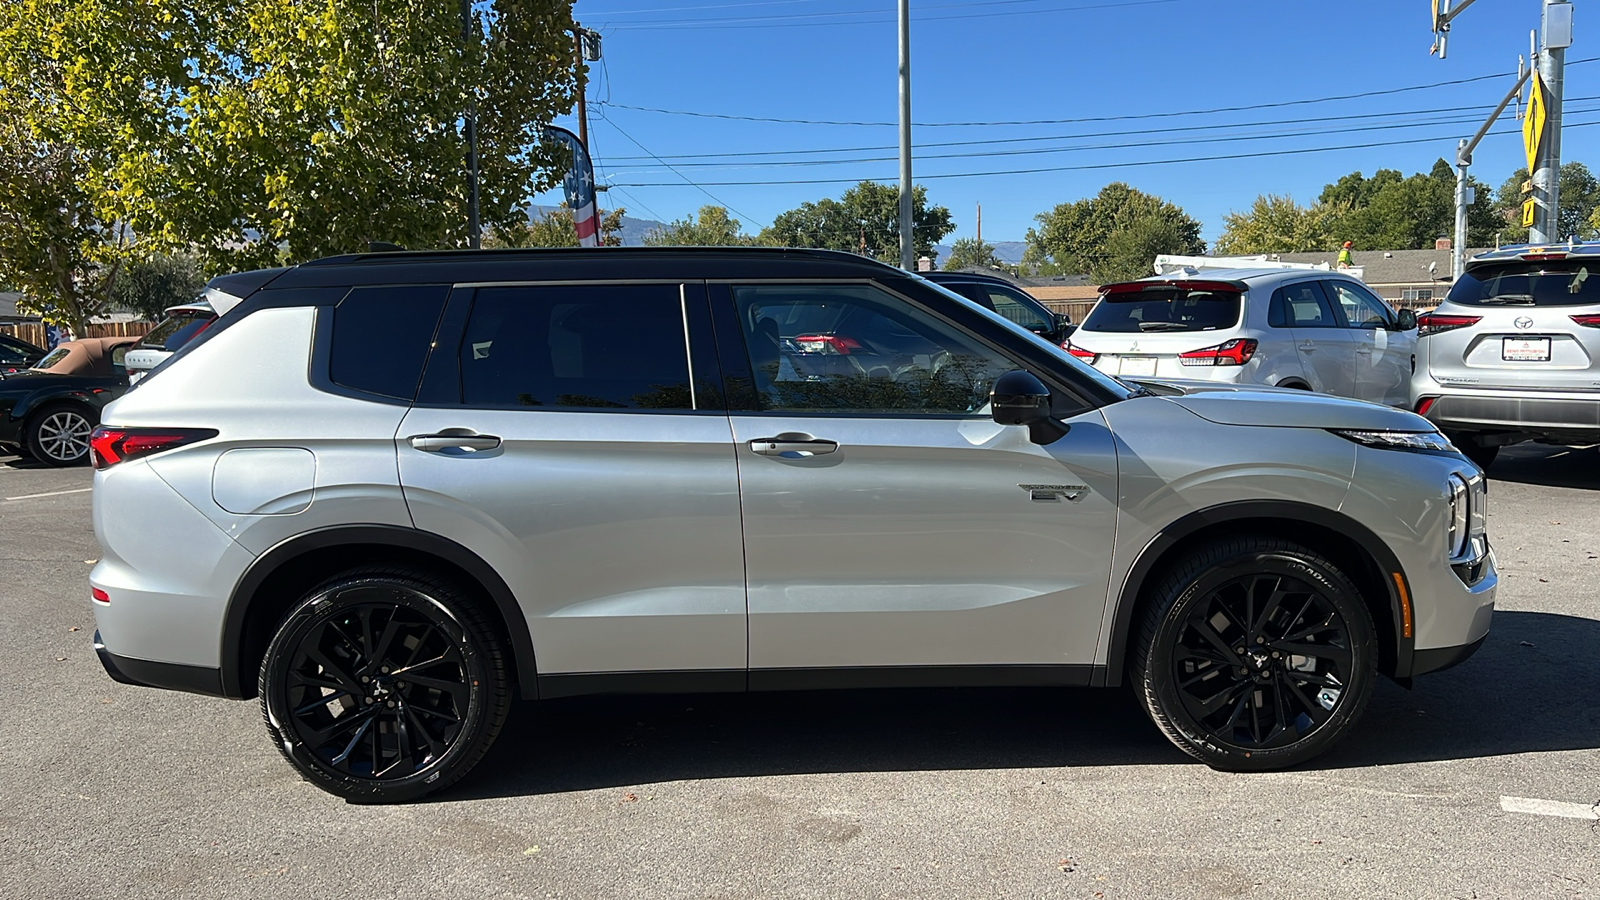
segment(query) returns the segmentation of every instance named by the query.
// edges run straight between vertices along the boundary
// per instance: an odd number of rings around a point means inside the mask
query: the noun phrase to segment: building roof
[[[22,295],[18,293],[0,293],[0,323],[40,322],[39,317],[20,313],[17,308],[17,303]]]
[[[1363,279],[1368,285],[1421,284],[1437,283],[1446,287],[1451,280],[1452,250],[1425,249],[1385,251],[1375,250],[1352,250],[1352,264],[1364,269]],[[1301,263],[1325,263],[1336,266],[1338,251],[1273,254],[1281,261]],[[1465,253],[1468,257],[1486,250],[1469,248]],[[1435,271],[1430,278],[1429,263],[1434,263]]]

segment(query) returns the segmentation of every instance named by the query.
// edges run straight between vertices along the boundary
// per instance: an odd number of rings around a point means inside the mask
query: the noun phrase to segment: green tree
[[[1027,231],[1025,261],[1042,274],[1086,274],[1100,284],[1149,275],[1155,256],[1163,253],[1204,254],[1207,245],[1200,237],[1201,225],[1176,205],[1118,182],[1106,185],[1095,197],[1060,205],[1035,217],[1040,227]]]
[[[649,232],[643,239],[644,244],[651,246],[749,246],[755,244],[755,238],[742,232],[740,220],[731,218],[726,207],[707,205],[699,209],[698,216],[677,220]]]
[[[1333,236],[1324,249],[1331,249],[1348,239],[1359,248],[1390,250],[1431,248],[1438,237],[1454,237],[1456,171],[1443,159],[1437,160],[1429,173],[1404,177],[1398,170],[1380,169],[1369,179],[1357,171],[1324,188],[1318,202],[1340,211],[1332,228]],[[1487,186],[1469,177],[1468,185],[1476,192],[1475,202],[1468,209],[1468,244],[1483,247],[1503,225]]]
[[[1565,241],[1569,236],[1587,240],[1600,234],[1600,180],[1581,162],[1573,161],[1561,165],[1558,178],[1558,221],[1557,234],[1550,236],[1553,240]],[[1493,205],[1499,219],[1499,226],[1508,236],[1516,235],[1518,239],[1525,238],[1526,232],[1520,224],[1521,205],[1531,194],[1524,190],[1530,180],[1527,168],[1520,168],[1502,184]]]
[[[763,245],[828,249],[861,252],[888,263],[897,263],[900,258],[899,229],[899,187],[864,181],[844,192],[840,199],[803,203],[800,207],[782,213],[756,238]],[[924,186],[913,186],[913,256],[937,257],[932,246],[955,229],[949,210],[941,206],[928,207]]]
[[[1258,195],[1247,213],[1230,212],[1224,216],[1224,231],[1215,244],[1214,251],[1220,255],[1247,255],[1325,250],[1335,245],[1335,228],[1338,217],[1337,209],[1321,201],[1302,208],[1290,196]]]
[[[520,221],[494,226],[482,242],[485,248],[559,248],[580,246],[571,209],[563,205],[541,216],[524,218]],[[601,244],[608,247],[621,245],[621,220],[627,210],[619,208],[601,212]]]
[[[993,246],[976,238],[964,238],[956,240],[952,245],[949,257],[940,268],[947,270],[955,270],[971,268],[1002,268],[1002,263],[996,254]]]
[[[149,321],[160,321],[167,307],[192,301],[203,289],[208,279],[196,255],[188,253],[155,254],[134,259],[125,264],[110,293],[111,306],[138,313]]]

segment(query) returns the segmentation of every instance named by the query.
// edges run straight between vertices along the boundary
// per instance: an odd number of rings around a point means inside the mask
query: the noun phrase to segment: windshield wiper
[[[1140,322],[1139,327],[1140,331],[1144,332],[1157,331],[1179,331],[1188,330],[1188,326],[1182,323],[1164,322]]]
[[[1482,305],[1523,305],[1530,306],[1535,305],[1535,298],[1530,294],[1505,294],[1482,299],[1478,302]]]

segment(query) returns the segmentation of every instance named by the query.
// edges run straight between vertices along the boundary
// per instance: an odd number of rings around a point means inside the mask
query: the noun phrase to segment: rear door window
[[[585,410],[695,410],[697,400],[690,386],[690,369],[684,315],[686,304],[678,284],[530,286],[478,289],[459,352],[462,403],[472,407]]]
[[[1537,306],[1556,307],[1600,305],[1600,267],[1589,261],[1559,261],[1519,262],[1503,265],[1476,267],[1465,272],[1455,283],[1448,295],[1448,302],[1470,306]]]
[[[1217,330],[1235,327],[1241,318],[1242,293],[1231,287],[1193,287],[1154,283],[1144,287],[1107,292],[1085,320],[1082,326],[1085,331],[1113,333],[1193,332]]]

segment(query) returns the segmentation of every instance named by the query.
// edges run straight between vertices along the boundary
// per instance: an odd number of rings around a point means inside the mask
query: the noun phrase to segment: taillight
[[[1431,313],[1425,313],[1417,317],[1419,337],[1440,333],[1463,327],[1474,325],[1480,321],[1482,317],[1474,316],[1464,316],[1442,315]]]
[[[1185,366],[1241,366],[1249,362],[1257,348],[1258,342],[1253,339],[1233,339],[1219,345],[1179,354],[1179,362]]]
[[[1416,414],[1425,416],[1429,410],[1438,398],[1436,397],[1424,397],[1418,401],[1415,410]]]
[[[1071,355],[1076,358],[1092,362],[1098,354],[1076,346],[1068,342],[1063,342],[1062,347]]]
[[[793,340],[802,352],[830,355],[849,355],[852,350],[860,349],[860,344],[852,339],[835,335],[800,335]]]
[[[96,428],[90,436],[91,461],[96,470],[107,468],[117,463],[214,437],[219,433],[213,429],[160,428],[121,428],[103,425]]]
[[[1581,314],[1568,317],[1578,325],[1595,328],[1600,328],[1600,315],[1592,314]]]
[[[107,604],[111,603],[109,596],[106,591],[96,587],[91,587],[92,600],[102,603]]]

